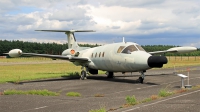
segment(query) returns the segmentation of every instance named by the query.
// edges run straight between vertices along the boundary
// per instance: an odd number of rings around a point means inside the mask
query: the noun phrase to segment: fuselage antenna
[[[123,36],[123,43],[125,43],[125,40]]]

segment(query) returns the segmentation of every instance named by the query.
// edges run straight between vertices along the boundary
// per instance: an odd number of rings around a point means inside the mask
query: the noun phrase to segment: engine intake
[[[148,62],[149,67],[155,68],[159,68],[163,67],[163,64],[166,64],[168,61],[166,57],[164,56],[151,56],[149,57],[147,62]]]

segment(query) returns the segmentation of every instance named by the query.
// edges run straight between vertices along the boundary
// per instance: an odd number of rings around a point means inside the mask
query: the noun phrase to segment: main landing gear
[[[80,79],[82,80],[87,79],[88,70],[87,67],[85,72],[84,67],[80,68],[82,69]]]
[[[143,84],[143,81],[145,76],[144,72],[145,72],[147,71],[143,71],[139,73],[141,73],[141,75],[138,80],[140,81],[138,82]]]
[[[86,79],[86,71],[82,70],[81,72],[81,76],[80,79],[82,80]]]
[[[107,72],[109,71],[106,72],[107,78],[113,78],[114,77],[114,73],[112,72]]]

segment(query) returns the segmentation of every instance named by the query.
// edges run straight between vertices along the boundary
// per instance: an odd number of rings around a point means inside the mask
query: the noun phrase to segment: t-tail
[[[78,49],[79,47],[76,41],[76,39],[74,33],[75,32],[96,32],[93,30],[34,30],[36,31],[40,31],[55,32],[65,32],[66,36],[67,34],[68,42],[68,49]]]

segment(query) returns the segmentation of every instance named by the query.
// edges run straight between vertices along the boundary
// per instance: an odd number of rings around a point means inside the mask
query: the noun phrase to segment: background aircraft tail
[[[67,34],[68,42],[68,49],[75,49],[79,48],[78,43],[77,45],[76,39],[74,35],[74,32],[94,32],[94,30],[34,30],[36,31],[40,31],[55,32],[65,32],[66,36]]]

